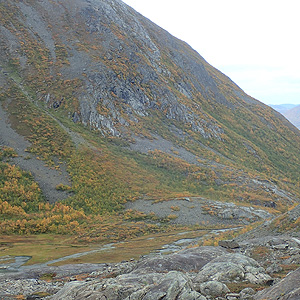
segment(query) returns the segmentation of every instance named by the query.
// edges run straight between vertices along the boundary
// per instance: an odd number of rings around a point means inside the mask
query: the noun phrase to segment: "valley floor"
[[[92,263],[74,264],[75,260],[70,264],[64,264],[57,266],[42,264],[21,267],[13,272],[0,272],[0,299],[6,300],[15,297],[19,299],[117,299],[162,299],[198,299],[202,300],[211,299],[251,300],[274,299],[287,299],[298,300],[300,295],[299,290],[300,242],[298,238],[290,236],[266,236],[262,238],[245,239],[239,238],[237,242],[229,242],[216,247],[208,246],[186,246],[191,243],[191,239],[181,239],[167,245],[169,254],[162,251],[142,256],[138,259],[130,258],[117,263]],[[136,239],[131,246],[121,246],[123,253],[133,250],[133,246],[138,244]],[[106,253],[111,252],[116,245],[108,245]],[[154,246],[156,236],[148,238]],[[148,239],[140,238],[144,245]],[[187,234],[182,232],[182,236],[177,234],[177,239]],[[168,239],[166,235],[158,237]],[[98,251],[98,257],[102,255]],[[72,262],[68,260],[63,263]],[[6,257],[8,263],[9,257]]]

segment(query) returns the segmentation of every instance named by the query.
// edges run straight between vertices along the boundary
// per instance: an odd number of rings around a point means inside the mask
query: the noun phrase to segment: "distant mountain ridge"
[[[296,104],[280,104],[276,105],[270,104],[270,108],[271,107],[277,111],[283,114],[285,112],[297,106]]]
[[[290,104],[283,104],[281,105],[271,105],[272,109],[273,108],[279,112],[283,115],[295,126],[299,129],[300,129],[300,105]]]
[[[293,124],[299,129],[300,129],[300,105],[297,106],[284,112],[284,116]]]

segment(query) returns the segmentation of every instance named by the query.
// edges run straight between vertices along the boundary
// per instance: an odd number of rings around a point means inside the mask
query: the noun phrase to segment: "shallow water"
[[[125,242],[118,242],[114,243],[110,243],[93,250],[77,253],[46,262],[47,263],[36,264],[27,266],[23,266],[33,257],[29,256],[8,256],[0,257],[0,273],[16,272],[19,271],[31,270],[42,267],[45,267],[53,264],[91,254],[104,251],[106,252],[113,251],[117,246]],[[178,239],[170,243],[165,244],[149,252],[142,256],[147,256],[164,255],[177,252],[186,248],[189,246],[198,244],[201,239],[208,235],[212,233],[217,234],[228,230],[239,229],[237,228],[229,228],[223,229],[212,230],[207,234],[192,238],[181,238],[182,235],[189,232],[177,233]],[[145,239],[148,240],[155,239],[155,237],[147,238]]]
[[[13,272],[17,272],[21,266],[25,264],[27,262],[33,257],[29,256],[8,256],[6,257],[2,257],[0,261],[0,273]]]

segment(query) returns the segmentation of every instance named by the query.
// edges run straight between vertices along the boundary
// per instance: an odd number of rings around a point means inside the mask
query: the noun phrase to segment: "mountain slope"
[[[247,95],[226,76],[207,63],[200,55],[184,42],[174,37],[118,0],[57,0],[27,1],[10,0],[0,2],[1,70],[1,101],[10,116],[11,125],[31,143],[30,151],[59,169],[59,162],[65,162],[72,182],[72,192],[67,203],[91,213],[119,210],[126,201],[138,198],[165,199],[195,195],[221,200],[275,208],[281,212],[298,201],[300,153],[300,134],[286,119],[272,109]]]

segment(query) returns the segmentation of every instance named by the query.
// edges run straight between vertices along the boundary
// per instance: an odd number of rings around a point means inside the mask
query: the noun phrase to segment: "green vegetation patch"
[[[28,213],[37,211],[39,203],[43,202],[44,199],[40,189],[30,173],[23,171],[18,167],[3,161],[3,158],[14,156],[16,155],[12,148],[2,147],[0,149],[0,220],[8,218],[13,218],[19,216],[24,216]]]

